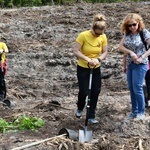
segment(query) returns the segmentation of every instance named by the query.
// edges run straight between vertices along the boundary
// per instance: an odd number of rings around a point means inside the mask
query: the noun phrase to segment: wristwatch
[[[101,59],[99,58],[97,58],[100,63],[101,61]]]

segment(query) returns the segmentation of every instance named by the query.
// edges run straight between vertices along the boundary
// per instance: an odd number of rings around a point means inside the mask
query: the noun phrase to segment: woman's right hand
[[[88,62],[91,66],[95,66],[99,64],[99,63],[98,59],[94,58],[91,59],[90,58]]]
[[[136,62],[136,61],[138,57],[132,50],[130,53],[130,55],[131,57],[134,62]]]
[[[92,59],[90,57],[88,60],[89,65],[92,65],[93,67],[94,64]]]

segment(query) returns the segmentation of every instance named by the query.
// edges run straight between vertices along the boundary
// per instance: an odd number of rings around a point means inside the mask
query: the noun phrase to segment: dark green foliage
[[[126,2],[124,1],[133,2],[131,1],[136,2],[140,2],[145,0],[0,0],[0,7],[6,8],[21,7],[27,7],[38,6],[51,5],[53,4],[58,5],[62,5],[66,2],[77,2],[84,1],[88,3],[105,3],[120,2]]]
[[[0,3],[1,7],[7,7],[5,8],[10,7],[26,7],[39,6],[43,5],[43,4],[42,0],[0,0]]]

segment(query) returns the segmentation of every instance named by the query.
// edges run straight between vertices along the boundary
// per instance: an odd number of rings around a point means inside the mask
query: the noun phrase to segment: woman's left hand
[[[138,64],[142,63],[142,59],[143,61],[142,57],[140,57],[136,59],[135,63]]]
[[[94,58],[90,59],[92,60],[90,63],[90,65],[95,66],[99,64],[99,63],[98,59]]]

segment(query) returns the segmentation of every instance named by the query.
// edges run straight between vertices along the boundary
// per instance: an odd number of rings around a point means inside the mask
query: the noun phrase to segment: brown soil
[[[125,15],[130,12],[140,13],[143,16],[146,27],[148,28],[150,24],[149,18],[150,10],[150,2],[144,2],[140,3],[117,3],[103,4],[99,3],[95,4],[80,3],[78,4],[68,3],[62,6],[51,6],[28,8],[23,8],[7,10],[0,10],[1,19],[0,22],[0,28],[2,39],[8,45],[10,52],[7,56],[8,71],[6,76],[7,94],[7,99],[11,100],[16,106],[10,109],[6,106],[0,105],[0,117],[12,122],[15,116],[19,117],[24,114],[27,116],[33,116],[41,118],[45,121],[45,125],[37,131],[19,131],[7,133],[1,133],[0,146],[2,150],[11,149],[48,138],[52,138],[51,140],[26,148],[29,150],[63,150],[67,149],[72,150],[133,150],[137,149],[142,150],[148,150],[150,146],[150,124],[149,119],[150,109],[146,108],[146,118],[143,120],[127,120],[126,117],[131,111],[130,97],[126,87],[126,77],[122,70],[122,55],[118,50],[118,44],[122,36],[120,32],[120,23]],[[77,119],[74,115],[76,108],[76,104],[78,89],[76,74],[76,59],[72,51],[72,46],[79,32],[90,29],[93,17],[93,15],[100,12],[104,14],[107,19],[107,28],[106,33],[109,40],[109,52],[107,57],[102,64],[102,88],[97,107],[96,118],[100,123],[96,125],[88,125],[88,130],[92,130],[93,140],[88,143],[83,143],[63,137],[60,138],[56,137],[61,129],[65,128],[73,130],[78,134],[79,130],[83,130],[85,121],[85,109],[82,119]]]

